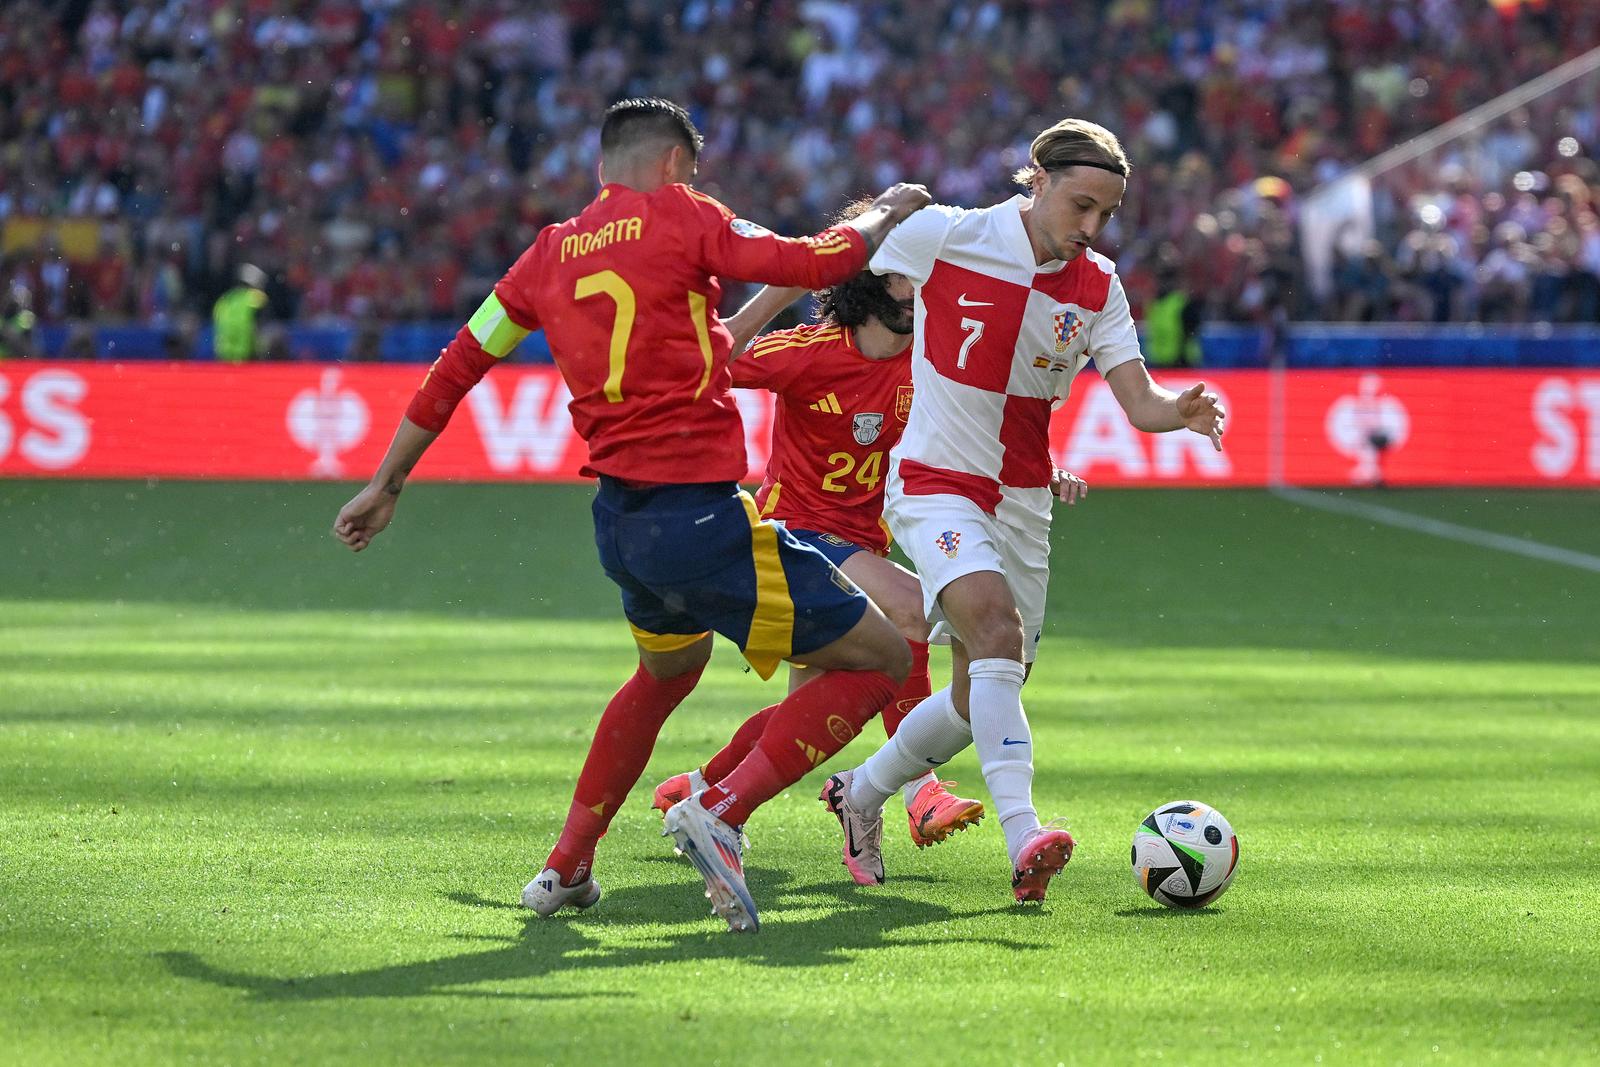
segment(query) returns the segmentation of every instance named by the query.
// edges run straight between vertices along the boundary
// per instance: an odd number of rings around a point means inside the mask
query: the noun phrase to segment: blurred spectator
[[[1346,258],[1335,271],[1337,290],[1342,301],[1338,317],[1346,321],[1363,322],[1384,321],[1390,319],[1402,284],[1393,262],[1380,242],[1370,239],[1364,243],[1359,255]]]
[[[265,351],[264,346],[258,347],[261,338],[257,320],[261,311],[268,303],[266,273],[253,264],[245,264],[239,268],[238,283],[217,299],[212,312],[214,353],[218,361],[240,363],[252,360]]]
[[[0,359],[19,359],[30,358],[37,354],[33,341],[33,333],[36,317],[32,309],[32,294],[21,277],[16,277],[6,284],[4,292],[0,299]]]
[[[1198,331],[1203,318],[1203,299],[1186,291],[1181,284],[1176,263],[1163,263],[1157,272],[1159,296],[1146,307],[1143,350],[1153,367],[1197,367],[1202,363]]]

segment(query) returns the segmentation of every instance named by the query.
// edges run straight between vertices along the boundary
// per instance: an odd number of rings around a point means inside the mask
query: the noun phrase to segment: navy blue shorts
[[[788,527],[788,531],[796,540],[815,548],[837,567],[842,567],[845,561],[856,553],[869,550],[853,542],[835,535],[811,530]]]
[[[754,501],[734,483],[707,483],[635,489],[603,476],[592,508],[601,566],[621,591],[623,610],[640,645],[650,651],[675,651],[715,631],[735,642],[761,677],[769,678],[781,660],[817,650],[847,633],[865,614],[868,598],[816,548],[803,543],[781,527],[759,519]]]

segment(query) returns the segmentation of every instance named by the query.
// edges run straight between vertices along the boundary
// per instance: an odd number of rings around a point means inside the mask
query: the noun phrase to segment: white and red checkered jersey
[[[920,210],[893,230],[869,263],[874,273],[903,273],[917,285],[913,369],[915,399],[904,435],[894,451],[890,491],[914,495],[953,493],[972,500],[989,513],[1031,524],[1050,515],[1049,480],[1054,469],[1047,442],[1051,412],[1066,396],[1075,375],[1092,359],[1102,376],[1126,361],[1142,358],[1128,301],[1111,261],[1089,249],[1070,262],[1038,266],[1019,211],[1030,201],[1019,195],[997,206],[971,210],[935,205]]]

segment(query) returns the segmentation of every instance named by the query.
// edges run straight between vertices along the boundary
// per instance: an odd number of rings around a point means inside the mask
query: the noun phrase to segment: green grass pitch
[[[532,920],[515,902],[552,842],[598,710],[632,665],[630,641],[590,548],[585,489],[419,485],[407,490],[396,525],[362,556],[351,556],[325,532],[350,486],[10,481],[0,488],[0,1061],[19,1064],[156,1063],[1012,1064],[1593,1062],[1600,1029],[1600,574],[1374,525],[1250,492],[1095,492],[1084,506],[1058,513],[1053,604],[1040,663],[1025,693],[1039,750],[1036,789],[1043,815],[1067,815],[1081,849],[1041,910],[1011,906],[1002,838],[992,822],[920,854],[890,819],[885,887],[857,890],[838,863],[836,830],[815,799],[821,770],[757,814],[747,863],[764,930],[736,938],[710,917],[692,867],[673,856],[644,795],[635,794],[600,847],[601,906],[571,918]],[[1157,803],[1192,796],[1220,807],[1241,835],[1242,869],[1228,895],[1205,913],[1169,913],[1140,894],[1127,867],[1135,823]],[[1393,492],[1374,500],[1420,514],[1600,555],[1600,503],[1593,494]],[[704,759],[743,715],[773,698],[722,644],[699,690],[668,726],[642,787]],[[986,798],[970,752],[947,772]],[[881,736],[877,726],[829,767],[860,759]]]

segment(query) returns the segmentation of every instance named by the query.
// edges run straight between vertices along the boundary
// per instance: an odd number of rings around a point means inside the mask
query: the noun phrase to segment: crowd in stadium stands
[[[1581,159],[1584,148],[1600,141],[1600,80],[1587,84],[1588,98],[1578,105],[1563,104],[1545,123],[1525,112],[1514,112],[1467,143],[1425,156],[1397,177],[1378,182],[1375,190],[1381,223],[1377,237],[1339,251],[1334,275],[1338,296],[1329,318],[1358,321],[1600,322],[1600,179],[1591,161]],[[1556,126],[1566,130],[1552,147],[1530,134],[1529,129]]]
[[[1121,135],[1136,166],[1123,210],[1102,245],[1119,263],[1138,312],[1165,289],[1195,293],[1209,318],[1591,319],[1600,314],[1600,138],[1595,100],[1514,116],[1494,136],[1495,168],[1413,168],[1408,186],[1381,191],[1377,239],[1339,255],[1334,292],[1319,300],[1306,285],[1295,216],[1307,189],[1600,43],[1600,5],[1591,0],[1049,0],[568,0],[528,5],[507,0],[9,0],[0,7],[0,266],[9,324],[25,301],[40,321],[199,322],[248,262],[265,269],[267,307],[278,320],[363,322],[420,318],[461,319],[543,225],[576,211],[594,195],[595,116],[620,96],[657,93],[686,102],[708,138],[698,185],[782,232],[813,231],[849,197],[899,179],[926,182],[942,202],[980,205],[1006,196],[1031,132],[1069,113],[1102,121]]]

